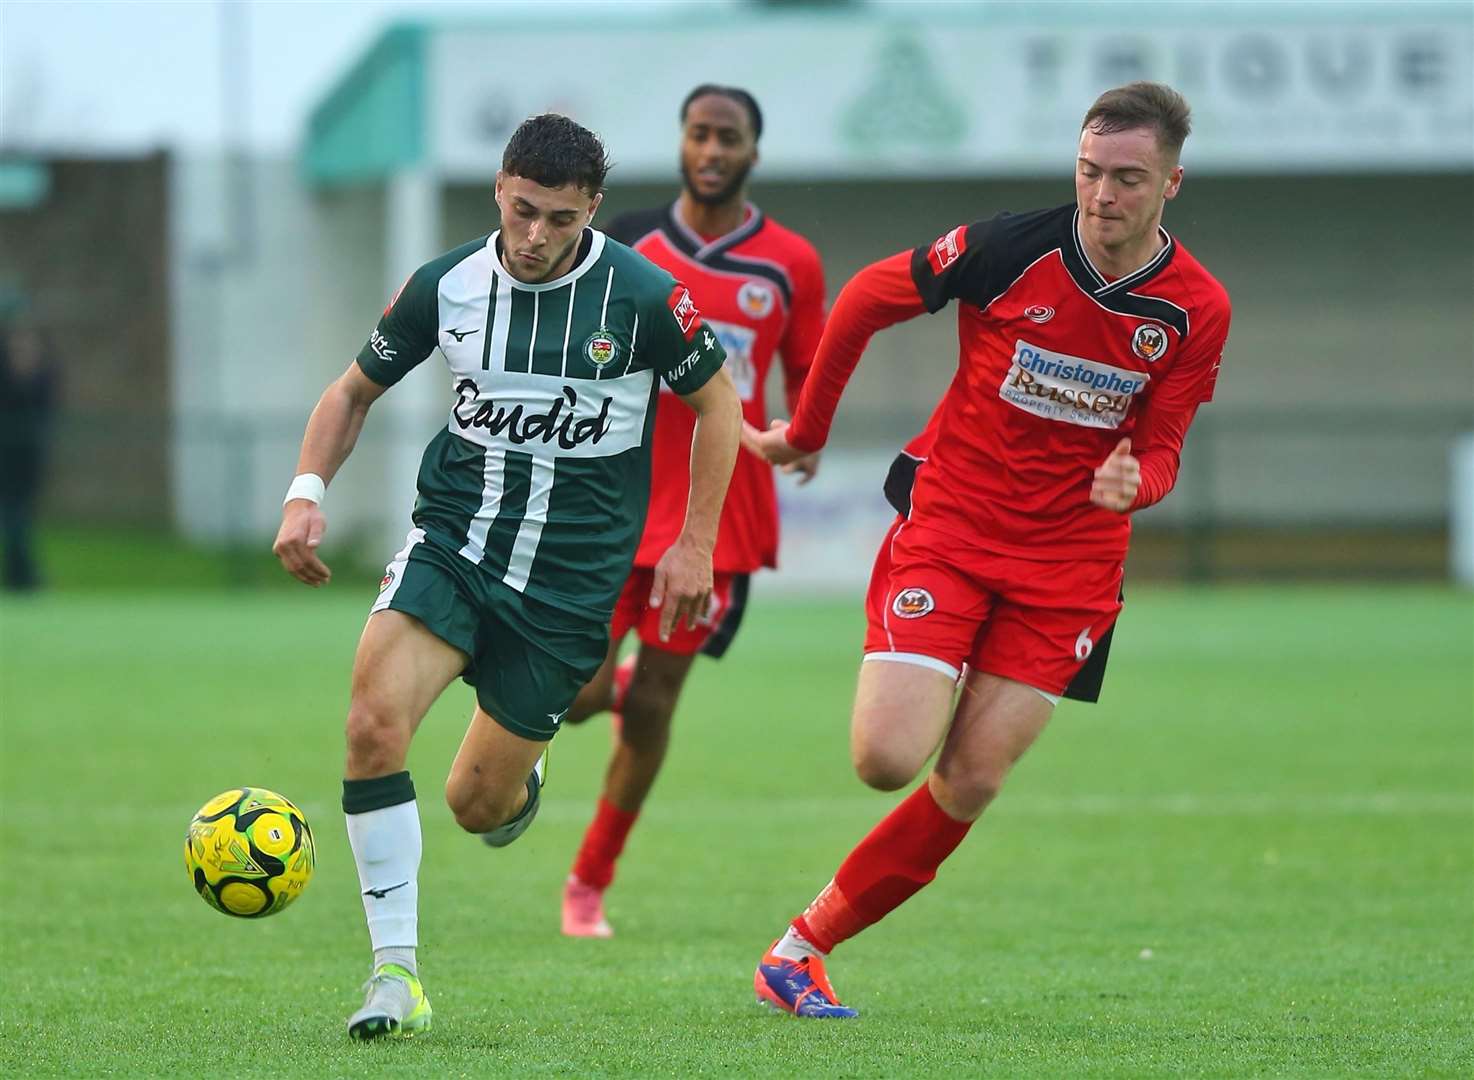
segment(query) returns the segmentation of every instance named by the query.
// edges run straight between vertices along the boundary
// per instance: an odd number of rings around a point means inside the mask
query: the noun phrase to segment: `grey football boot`
[[[379,967],[365,986],[366,996],[364,1005],[348,1019],[348,1035],[355,1040],[368,1040],[385,1036],[409,1037],[431,1028],[432,1009],[418,978],[404,967],[391,963]]]
[[[481,834],[481,838],[487,845],[499,848],[507,846],[516,840],[529,828],[536,816],[540,805],[540,796],[545,772],[546,752],[539,758],[527,780],[527,799],[522,809],[510,820],[494,829]]]

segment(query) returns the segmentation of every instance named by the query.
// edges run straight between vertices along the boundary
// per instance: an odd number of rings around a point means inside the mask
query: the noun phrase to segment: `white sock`
[[[413,947],[386,947],[374,949],[373,970],[377,971],[386,964],[394,964],[406,969],[412,974],[417,974],[415,950]]]
[[[785,959],[797,962],[806,957],[825,958],[827,954],[819,950],[810,942],[790,926],[785,934],[772,949],[773,954]]]
[[[416,800],[406,802],[361,813],[345,814],[348,834],[356,865],[371,942],[376,954],[382,949],[414,949],[417,944],[417,874],[421,858],[422,840]],[[411,952],[411,963],[403,965],[414,971]]]

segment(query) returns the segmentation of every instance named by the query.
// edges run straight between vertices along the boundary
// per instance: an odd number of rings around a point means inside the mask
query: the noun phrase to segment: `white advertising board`
[[[533,26],[433,30],[429,51],[428,151],[435,168],[449,179],[482,179],[495,171],[508,135],[525,116],[550,110],[568,113],[603,136],[623,180],[669,177],[674,163],[677,104],[699,82],[729,83],[751,89],[768,114],[761,147],[765,177],[1018,175],[1053,172],[1069,159],[1083,112],[1101,90],[1136,79],[1164,80],[1185,93],[1194,108],[1194,130],[1183,161],[1200,173],[1474,169],[1474,8],[1401,4],[1395,20],[1379,5],[1286,5],[1298,18],[1243,18],[1224,5],[1151,7],[1171,17],[1133,20],[991,19],[970,17],[966,5],[951,6],[954,17],[705,20],[699,16],[582,28]]]

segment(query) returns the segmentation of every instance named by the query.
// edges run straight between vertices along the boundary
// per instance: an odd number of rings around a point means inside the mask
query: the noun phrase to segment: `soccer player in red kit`
[[[909,515],[892,530],[867,596],[868,630],[852,720],[852,757],[861,780],[884,791],[908,785],[940,743],[940,753],[927,779],[859,842],[829,883],[761,959],[753,980],[759,1000],[803,1017],[854,1017],[836,998],[822,963],[833,947],[876,922],[926,885],[996,795],[1009,769],[1042,732],[1058,699],[1116,619],[1132,512],[1159,501],[1175,483],[1181,445],[1198,406],[1211,399],[1231,314],[1226,290],[1160,224],[1165,202],[1176,196],[1183,176],[1178,156],[1189,129],[1188,103],[1166,85],[1137,82],[1102,94],[1084,117],[1075,164],[1076,203],[959,226],[934,242],[873,264],[856,275],[836,300],[794,419],[745,436],[777,464],[820,449],[846,381],[874,331],[958,301],[960,366],[937,414],[930,451],[917,468]],[[954,707],[954,689],[965,667],[966,681]]]
[[[601,900],[614,875],[615,863],[663,761],[678,697],[697,652],[719,657],[730,642],[742,612],[749,574],[777,564],[778,514],[772,467],[757,453],[740,453],[722,514],[714,556],[714,587],[708,616],[694,627],[678,626],[667,638],[660,635],[660,611],[651,604],[653,567],[681,529],[689,493],[689,460],[694,423],[675,396],[661,393],[653,434],[651,499],[645,529],[631,575],[614,611],[609,658],[570,710],[567,721],[576,723],[605,708],[618,713],[616,742],[596,810],[565,884],[561,930],[570,936],[607,937],[612,933]],[[682,191],[673,205],[619,216],[605,231],[684,281],[722,345],[749,424],[766,426],[764,389],[775,352],[780,353],[789,410],[793,409],[822,331],[825,287],[820,259],[808,241],[769,218],[746,200],[747,178],[757,160],[763,115],[747,91],[708,84],[694,88],[680,107]],[[639,652],[616,669],[618,644],[631,629],[639,635]],[[785,466],[806,481],[817,467],[817,455],[798,455]]]

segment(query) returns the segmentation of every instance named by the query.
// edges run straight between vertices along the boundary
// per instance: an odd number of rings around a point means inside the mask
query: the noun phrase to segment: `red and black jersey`
[[[1172,488],[1183,437],[1199,404],[1210,399],[1230,320],[1228,295],[1179,242],[1163,231],[1163,247],[1151,261],[1128,276],[1110,281],[1091,264],[1079,239],[1074,205],[1030,213],[1006,214],[950,231],[934,242],[868,267],[845,290],[855,289],[854,302],[838,299],[811,378],[788,434],[794,446],[807,450],[822,445],[838,395],[869,335],[882,326],[958,301],[959,369],[928,428],[908,448],[920,462],[911,496],[911,517],[988,551],[1044,560],[1125,556],[1130,520],[1088,501],[1094,471],[1123,437],[1131,437],[1143,480],[1133,510],[1152,503]]]
[[[727,353],[727,366],[742,401],[745,420],[762,430],[767,427],[764,390],[775,352],[781,355],[788,404],[793,409],[822,331],[825,288],[821,260],[810,242],[749,206],[743,221],[734,231],[716,238],[702,237],[683,224],[675,206],[620,215],[605,231],[674,275],[688,287],[707,325],[715,332]],[[776,565],[778,542],[777,502],[772,468],[752,454],[739,452],[722,514],[713,563],[715,571],[743,573]],[[651,498],[645,530],[634,565],[652,568],[683,527],[689,492],[689,459],[695,420],[694,413],[671,393],[660,394],[653,437]]]

